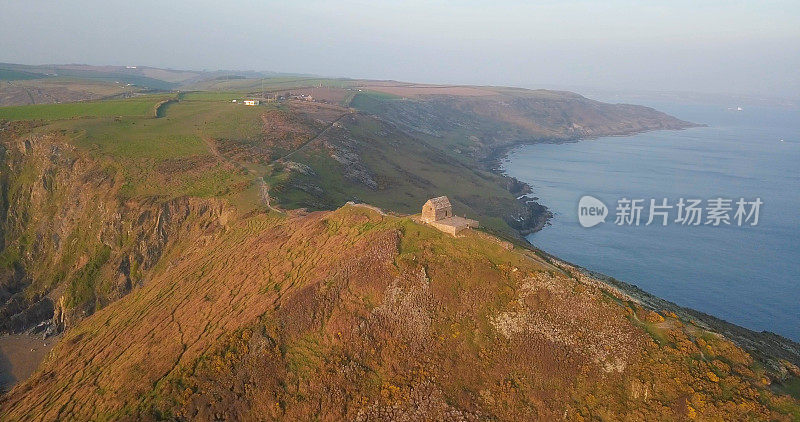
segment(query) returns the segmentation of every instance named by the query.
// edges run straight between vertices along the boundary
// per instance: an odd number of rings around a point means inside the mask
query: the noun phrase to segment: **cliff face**
[[[78,151],[58,133],[16,137],[10,127],[4,134],[0,175],[3,203],[1,219],[3,250],[0,256],[0,332],[20,332],[41,325],[35,330],[56,332],[126,294],[133,288],[146,282],[148,273],[159,260],[164,249],[171,241],[190,232],[213,230],[223,223],[228,213],[219,201],[181,198],[168,201],[153,198],[127,201],[119,199],[119,191],[123,184],[119,169],[113,164],[95,160],[87,153]]]
[[[555,266],[529,252],[475,231],[457,239],[406,218],[386,216],[365,207],[350,206],[334,211],[292,216],[261,212],[233,220],[222,230],[182,237],[166,249],[146,284],[70,328],[37,373],[1,399],[0,418],[17,419],[26,415],[44,419],[241,419],[274,418],[293,420],[328,419],[546,420],[599,418],[616,419],[789,419],[798,402],[769,390],[770,379],[750,356],[724,338],[669,314],[645,310],[623,293],[567,267]]]
[[[486,95],[470,96],[442,95],[426,95],[411,99],[376,99],[369,103],[369,111],[406,129],[435,138],[442,139],[457,135],[466,136],[469,140],[460,147],[475,159],[492,164],[494,159],[511,147],[518,144],[544,142],[561,142],[605,136],[625,135],[653,130],[680,129],[698,126],[694,123],[683,121],[651,108],[637,105],[601,103],[570,92],[505,88],[487,88]]]

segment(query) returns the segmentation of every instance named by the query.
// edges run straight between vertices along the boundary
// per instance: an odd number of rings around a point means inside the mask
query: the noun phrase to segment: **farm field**
[[[154,94],[131,99],[76,103],[21,106],[0,108],[0,119],[9,121],[34,120],[45,124],[30,129],[36,134],[60,133],[63,140],[78,148],[78,152],[87,153],[100,163],[107,162],[108,170],[122,178],[121,195],[128,198],[152,196],[159,197],[236,195],[248,190],[255,177],[246,167],[220,156],[213,144],[221,139],[248,140],[258,139],[262,132],[262,122],[259,116],[270,108],[266,106],[254,108],[219,100],[200,99],[203,95],[187,95],[187,99],[167,101],[176,97],[172,94]],[[156,118],[156,107],[161,103],[160,117]]]
[[[73,143],[99,159],[110,158],[125,176],[124,195],[132,197],[148,196],[173,197],[184,195],[201,196],[211,196],[235,193],[247,187],[254,177],[248,174],[245,168],[221,157],[213,146],[216,139],[251,139],[261,134],[259,113],[264,111],[222,101],[181,100],[167,105],[161,118],[130,116],[119,118],[86,119],[57,123],[53,127],[63,128],[75,134]]]
[[[41,104],[17,106],[0,107],[0,119],[12,121],[23,120],[55,120],[94,117],[135,116],[143,116],[154,115],[157,104],[169,98],[169,96],[161,95],[149,95],[135,98],[120,100],[96,101],[55,104]]]

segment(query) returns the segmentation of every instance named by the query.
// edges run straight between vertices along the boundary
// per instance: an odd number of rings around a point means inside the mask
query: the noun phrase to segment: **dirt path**
[[[258,176],[250,169],[235,161],[228,158],[221,154],[216,146],[215,141],[210,137],[200,135],[209,152],[221,162],[243,172],[244,171],[253,176],[259,185],[259,196],[263,204],[272,211],[283,212],[275,208],[271,205],[271,199],[269,195],[269,186],[262,176]],[[271,161],[268,165],[272,165],[281,160],[286,159],[320,138],[338,122],[347,116],[352,114],[352,112],[348,112],[341,115],[334,120],[316,135],[292,151],[282,156]]]
[[[246,172],[250,174],[254,173],[249,169],[243,165],[222,155],[217,148],[215,142],[212,138],[205,136],[201,136],[201,138],[211,154],[224,164],[225,164],[235,169]]]
[[[351,114],[351,112],[343,114],[337,118],[315,136],[302,144],[294,150],[282,156],[271,161],[269,164],[272,165],[279,161],[286,159],[321,137],[338,122],[347,116]],[[271,206],[269,192],[269,186],[266,182],[263,177],[257,177],[260,187],[260,197],[263,203],[271,210],[279,211]],[[213,140],[210,140],[210,146],[208,141],[207,144],[214,155],[221,159],[226,160],[216,149],[213,145]]]
[[[377,207],[368,204],[362,203],[358,203],[351,201],[349,201],[345,204],[351,206],[365,208],[374,211],[378,213],[382,216],[386,216],[387,214],[381,209]]]
[[[213,139],[206,136],[201,136],[201,138],[209,151],[209,152],[221,162],[238,170],[243,171],[255,177],[255,179],[259,185],[259,196],[263,204],[269,209],[278,212],[282,212],[272,206],[269,194],[269,186],[262,176],[257,176],[254,171],[237,162],[226,157],[219,152]]]

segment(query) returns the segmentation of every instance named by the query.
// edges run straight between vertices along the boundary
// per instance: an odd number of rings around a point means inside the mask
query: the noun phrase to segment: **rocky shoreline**
[[[682,320],[704,329],[722,334],[743,349],[767,365],[773,373],[781,374],[787,372],[786,365],[782,362],[788,362],[796,367],[800,366],[800,343],[769,331],[757,332],[691,308],[683,307],[642,290],[637,286],[565,261],[535,247],[527,241],[526,236],[536,232],[547,226],[553,214],[548,208],[540,203],[529,184],[507,175],[502,167],[502,160],[516,147],[541,143],[565,143],[582,141],[595,138],[563,140],[553,140],[518,142],[494,148],[484,162],[493,173],[503,176],[509,180],[507,188],[528,211],[527,218],[516,219],[512,217],[508,223],[517,231],[526,248],[531,248],[557,266],[574,268],[582,273],[624,293],[629,296],[646,309],[661,312],[672,312]],[[633,131],[630,133],[613,136],[628,136],[649,131]],[[691,123],[685,128],[706,126]]]
[[[677,315],[681,320],[695,325],[701,328],[721,334],[752,355],[769,366],[772,371],[779,373],[785,371],[785,366],[782,361],[788,362],[795,366],[800,366],[800,343],[794,341],[775,333],[767,331],[757,332],[691,308],[681,306],[656,296],[645,291],[633,284],[627,283],[606,275],[568,262],[540,250],[536,249],[538,253],[557,265],[562,267],[566,266],[576,269],[580,272],[624,293],[629,296],[646,309],[658,312],[671,312]]]
[[[634,130],[608,135],[585,137],[561,138],[553,138],[533,140],[516,141],[491,148],[485,158],[480,160],[490,172],[503,177],[507,180],[506,189],[517,197],[518,201],[525,211],[504,216],[505,221],[524,239],[529,235],[539,231],[548,225],[550,220],[554,215],[547,207],[539,202],[540,198],[534,195],[532,187],[527,183],[507,174],[502,165],[503,159],[507,158],[509,153],[517,147],[544,143],[555,144],[571,143],[595,139],[608,136],[629,136],[659,130],[682,130],[695,127],[703,127],[707,125],[683,121],[680,126],[658,129]]]

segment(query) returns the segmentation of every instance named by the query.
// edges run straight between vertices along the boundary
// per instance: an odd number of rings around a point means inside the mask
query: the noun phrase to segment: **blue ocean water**
[[[610,137],[565,144],[539,144],[520,147],[512,151],[504,163],[506,173],[530,184],[542,203],[554,212],[553,224],[527,238],[536,246],[563,259],[636,285],[648,292],[676,303],[702,311],[757,331],[768,330],[800,342],[800,110],[743,106],[741,111],[724,106],[652,103],[647,104],[680,118],[709,126],[677,131],[659,131],[624,137]],[[673,208],[669,225],[631,226],[614,224],[617,202],[622,197],[646,200],[641,225],[647,221],[650,198],[667,198],[672,206],[681,198],[762,198],[758,226],[685,226],[673,223],[677,212]],[[591,228],[584,228],[578,223],[577,203],[584,194],[601,199],[610,210],[606,222]]]

